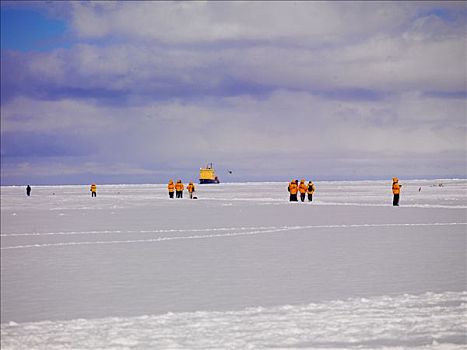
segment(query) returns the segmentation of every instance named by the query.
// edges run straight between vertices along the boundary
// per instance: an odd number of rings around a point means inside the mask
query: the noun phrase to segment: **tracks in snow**
[[[414,227],[427,226],[446,226],[467,225],[466,223],[449,222],[451,223],[394,223],[372,224],[351,224],[329,225],[282,226],[233,227],[227,228],[182,229],[137,230],[120,230],[86,231],[53,232],[33,233],[8,233],[0,235],[2,237],[35,236],[47,236],[60,235],[64,236],[79,235],[122,234],[130,234],[134,233],[138,234],[183,233],[208,233],[206,234],[194,234],[175,236],[166,236],[148,239],[114,240],[83,241],[44,243],[0,247],[3,250],[56,247],[88,245],[119,244],[155,243],[167,241],[197,239],[204,239],[223,238],[277,233],[287,231],[292,231],[322,229],[366,228]]]

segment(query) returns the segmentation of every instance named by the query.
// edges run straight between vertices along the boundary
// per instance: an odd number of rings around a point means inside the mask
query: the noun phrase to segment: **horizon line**
[[[168,182],[157,182],[151,183],[147,182],[135,183],[105,183],[92,182],[88,183],[80,183],[58,184],[35,184],[31,183],[19,184],[0,184],[0,187],[23,187],[28,185],[33,186],[42,187],[65,186],[88,186],[92,183],[97,183],[101,186],[126,186],[130,185],[132,186],[145,185],[143,186],[152,185],[166,185]],[[467,181],[467,177],[458,177],[442,178],[444,177],[436,178],[403,178],[399,177],[400,182],[407,181],[444,181],[448,180],[453,181]],[[393,178],[380,178],[378,179],[344,179],[334,180],[330,179],[318,180],[313,180],[314,183],[321,182],[368,182],[391,181]],[[256,180],[250,181],[222,182],[218,184],[201,184],[204,185],[215,186],[225,184],[236,184],[259,183],[287,183],[291,180],[262,181]],[[200,185],[197,181],[195,184]]]

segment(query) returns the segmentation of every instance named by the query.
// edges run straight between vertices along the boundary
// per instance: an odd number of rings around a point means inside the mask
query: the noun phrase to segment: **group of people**
[[[300,193],[300,199],[303,203],[304,202],[307,194],[308,200],[308,201],[312,202],[314,191],[315,193],[316,188],[314,184],[311,180],[306,185],[304,179],[302,179],[299,184],[298,180],[293,180],[289,183],[288,187],[288,191],[290,194],[290,201],[298,201],[298,193]]]
[[[174,193],[175,191],[176,198],[183,198],[183,192],[185,188],[185,187],[181,180],[179,180],[175,183],[171,180],[170,180],[167,187],[168,189],[169,194],[169,198],[174,198]],[[196,199],[196,197],[194,197],[195,187],[193,183],[191,182],[190,181],[186,188],[189,194],[190,199]]]
[[[300,200],[304,203],[306,196],[310,202],[313,200],[313,195],[316,189],[315,185],[311,180],[306,184],[304,179],[302,179],[299,184],[298,180],[292,180],[288,186],[288,191],[290,194],[290,202],[298,201],[298,192],[300,195]],[[181,180],[179,180],[175,183],[171,179],[167,186],[169,194],[169,198],[174,198],[174,192],[176,197],[177,198],[183,198],[183,192],[185,187]],[[392,185],[393,199],[393,206],[399,206],[400,191],[402,186],[399,182],[398,178],[394,176]],[[186,188],[189,194],[190,199],[197,199],[194,197],[195,187],[193,182],[189,182]],[[90,188],[91,197],[97,197],[97,186],[93,182]],[[31,188],[29,184],[26,188],[26,193],[29,197],[31,193]]]
[[[300,199],[303,203],[307,194],[308,196],[308,201],[312,202],[314,191],[315,193],[316,188],[314,184],[311,180],[306,185],[304,178],[298,184],[298,180],[293,180],[289,183],[288,187],[288,191],[290,194],[290,201],[298,201],[298,193],[300,193]],[[393,206],[399,206],[400,193],[402,185],[399,183],[399,179],[396,177],[394,177],[392,186],[393,198]]]

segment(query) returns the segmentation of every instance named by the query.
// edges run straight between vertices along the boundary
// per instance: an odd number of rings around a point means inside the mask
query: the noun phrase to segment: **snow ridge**
[[[161,314],[136,317],[113,317],[98,319],[77,319],[69,321],[48,321],[18,324],[14,322],[1,325],[1,346],[3,350],[22,349],[41,349],[45,343],[48,349],[169,349],[275,349],[279,348],[296,349],[406,349],[416,350],[429,349],[465,349],[467,328],[467,291],[461,292],[426,293],[418,295],[379,296],[368,298],[355,298],[302,305],[283,305],[272,307],[254,307],[236,311],[205,311]]]

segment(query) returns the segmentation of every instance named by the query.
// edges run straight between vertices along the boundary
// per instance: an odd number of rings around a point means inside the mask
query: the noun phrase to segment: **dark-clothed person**
[[[312,181],[310,180],[308,184],[307,192],[308,196],[308,201],[310,201],[311,202],[313,198],[313,193],[315,192],[316,188]]]

